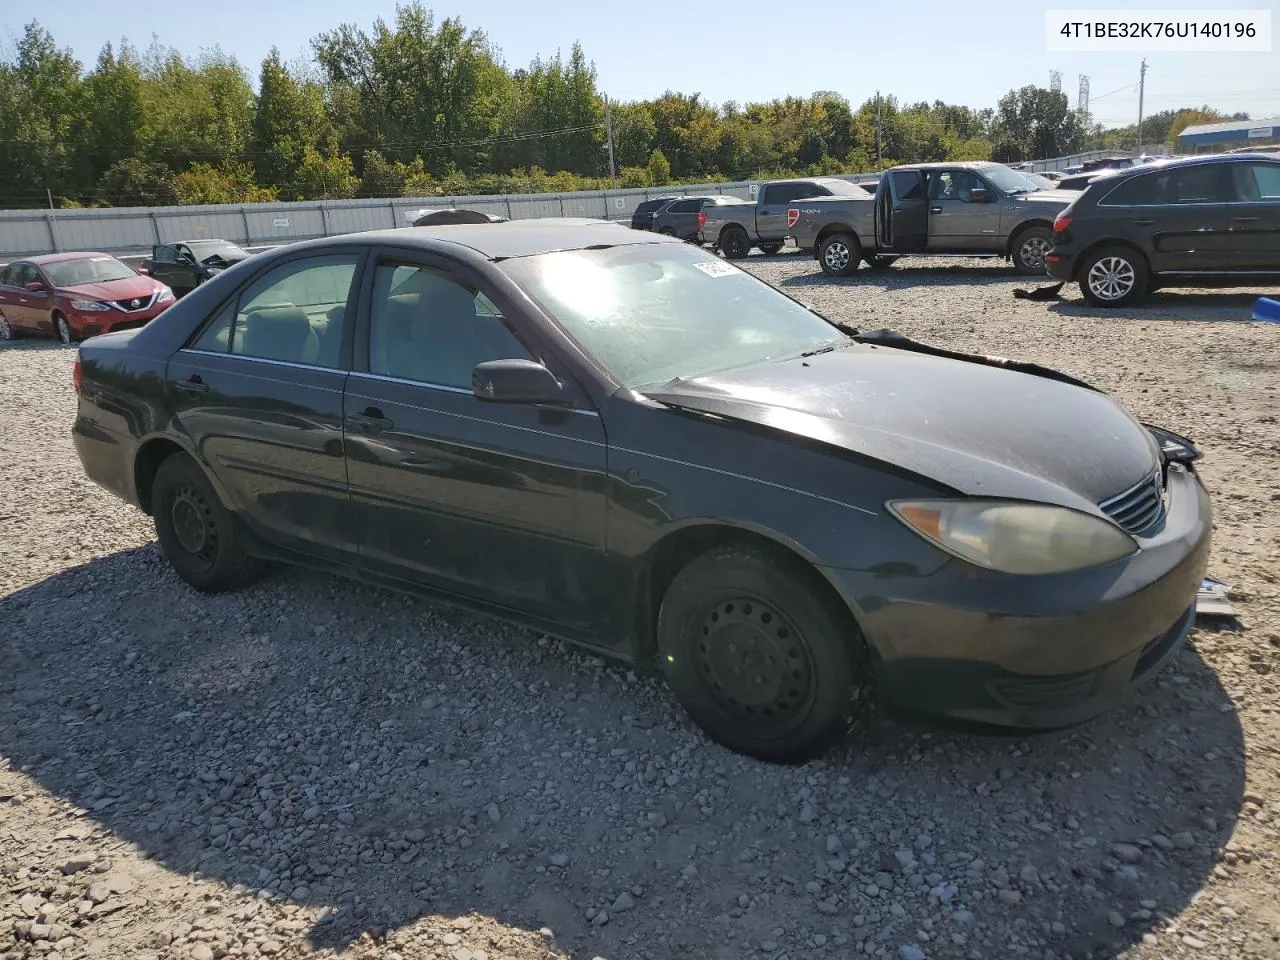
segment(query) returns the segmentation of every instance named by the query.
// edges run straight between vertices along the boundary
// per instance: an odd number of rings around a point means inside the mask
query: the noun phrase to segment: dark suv
[[[645,230],[651,230],[654,214],[662,207],[675,200],[680,198],[674,195],[669,195],[663,197],[653,198],[642,201],[632,213],[630,225],[632,229]]]
[[[1176,281],[1180,285],[1233,285],[1280,279],[1280,157],[1280,153],[1200,156],[1152,163],[1107,176],[1091,184],[1054,220],[1054,245],[1045,258],[1047,273],[1061,281],[1078,281],[1085,299],[1098,306],[1119,306],[1133,303],[1160,285]]]
[[[712,196],[682,197],[667,203],[654,212],[650,229],[658,233],[677,237],[688,242],[699,242],[701,238],[701,230],[705,217],[701,214],[710,206],[747,203],[748,202],[732,196],[710,195]]]

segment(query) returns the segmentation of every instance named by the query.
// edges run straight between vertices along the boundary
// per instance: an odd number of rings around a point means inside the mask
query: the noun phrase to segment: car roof
[[[66,252],[33,256],[13,261],[31,263],[39,265],[75,260],[97,258],[107,258],[116,259],[111,255],[99,252],[81,251],[77,252]]]
[[[616,246],[661,243],[683,243],[678,239],[642,231],[635,231],[620,223],[588,218],[562,218],[558,217],[507,221],[502,223],[441,225],[421,227],[394,228],[335,236],[298,245],[310,247],[337,246],[352,242],[361,242],[384,246],[418,246],[429,249],[448,244],[467,248],[489,260],[501,260],[553,252],[601,246]]]
[[[925,162],[899,165],[890,169],[899,170],[928,169],[946,168],[951,169],[984,169],[999,166],[1008,166],[992,161],[957,161],[953,162]]]

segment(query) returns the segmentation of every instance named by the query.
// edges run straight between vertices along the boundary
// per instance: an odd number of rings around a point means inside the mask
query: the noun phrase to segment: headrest
[[[306,314],[296,306],[268,306],[250,311],[243,319],[244,329],[241,339],[242,350],[238,352],[269,359],[298,361],[304,354],[313,331]]]

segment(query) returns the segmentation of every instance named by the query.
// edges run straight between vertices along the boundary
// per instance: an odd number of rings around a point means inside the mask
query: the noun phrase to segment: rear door
[[[1230,269],[1244,271],[1280,272],[1280,163],[1264,160],[1229,163],[1234,189],[1234,201],[1229,212]]]
[[[506,303],[473,272],[449,260],[413,251],[379,254],[358,339],[362,348],[346,390],[348,469],[362,565],[368,570],[574,625],[591,626],[604,588],[606,500],[606,448],[602,420],[586,401],[575,409],[482,401],[472,394],[472,373],[476,364],[492,359],[531,358],[546,361],[563,380],[567,375],[544,358],[517,304]]]
[[[19,278],[24,266],[20,261],[8,265],[0,271],[0,308],[11,330],[19,332],[26,328],[25,299],[25,292],[22,288]]]
[[[928,242],[929,218],[926,177],[923,169],[889,171],[884,175],[887,182],[877,201],[878,247],[901,253],[925,250]]]
[[[52,319],[53,299],[52,289],[41,275],[36,266],[29,262],[20,262],[14,265],[11,292],[14,301],[12,306],[6,305],[5,312],[12,325],[26,331],[48,334],[54,332]],[[42,290],[29,290],[26,285],[39,282],[45,286]]]
[[[700,198],[675,201],[661,214],[659,228],[669,226],[677,237],[687,240],[695,239],[699,232],[698,216],[703,207],[705,200]]]
[[[269,268],[228,300],[186,346],[175,353],[168,364],[167,387],[174,413],[198,455],[215,475],[230,506],[261,538],[282,547],[331,558],[355,554],[356,542],[351,526],[343,440],[342,398],[349,365],[352,310],[366,250],[357,246],[294,256]]]
[[[1229,258],[1231,245],[1230,226],[1234,185],[1226,163],[1211,162],[1172,168],[1157,174],[1153,183],[1156,204],[1149,216],[1139,216],[1133,221],[1137,227],[1151,231],[1154,269],[1158,272],[1220,272]]]

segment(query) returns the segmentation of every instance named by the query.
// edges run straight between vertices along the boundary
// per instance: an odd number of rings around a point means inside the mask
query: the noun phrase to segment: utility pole
[[[1143,147],[1143,132],[1142,128],[1145,85],[1145,74],[1147,70],[1147,63],[1144,57],[1141,63],[1140,73],[1137,138],[1138,154],[1141,155]]]
[[[882,165],[882,147],[881,124],[881,102],[880,93],[877,89],[876,96],[876,127],[877,149],[877,169]]]
[[[611,114],[611,105],[607,94],[604,98],[606,131],[606,139],[608,151],[611,187],[616,188],[616,171],[614,154],[613,133]]]
[[[50,210],[49,219],[49,225],[51,236],[54,242],[55,252],[61,252],[61,247],[57,231],[54,225],[56,212],[50,189],[46,187],[46,193]]]

